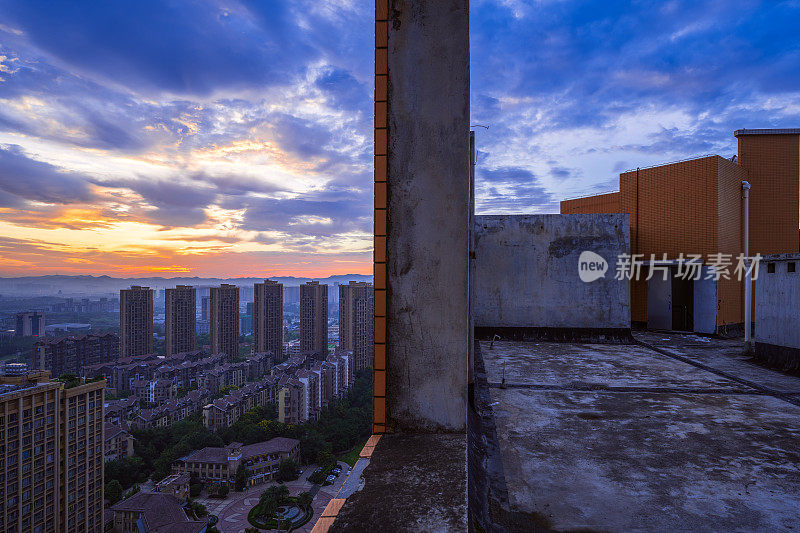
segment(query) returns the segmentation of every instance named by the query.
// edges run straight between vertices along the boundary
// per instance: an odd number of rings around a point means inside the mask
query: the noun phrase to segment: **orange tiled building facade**
[[[701,254],[705,260],[709,254],[731,254],[734,258],[744,251],[744,221],[742,181],[751,183],[750,200],[750,255],[795,252],[800,248],[798,241],[800,169],[800,129],[778,130],[736,130],[735,135],[738,139],[738,160],[733,161],[717,156],[709,156],[621,173],[619,192],[568,200],[561,202],[561,213],[629,213],[631,223],[631,254],[644,254],[645,261],[653,254],[660,259],[665,252],[668,259],[676,259],[681,254]],[[733,279],[720,279],[717,286],[718,310],[716,321],[718,331],[743,322],[743,284]],[[646,281],[632,281],[632,322],[647,322],[648,286]]]

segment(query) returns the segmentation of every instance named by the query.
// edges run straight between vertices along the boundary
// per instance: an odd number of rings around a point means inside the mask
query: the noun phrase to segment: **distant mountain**
[[[0,296],[58,295],[60,290],[63,296],[76,295],[90,295],[115,293],[132,285],[142,285],[156,289],[169,288],[177,285],[214,286],[223,283],[230,283],[239,286],[251,286],[257,282],[261,282],[265,279],[261,277],[213,278],[189,277],[158,277],[116,278],[105,275],[100,276],[82,275],[47,275],[23,277],[0,278]],[[372,275],[348,274],[346,275],[335,275],[324,278],[316,278],[285,276],[274,276],[269,278],[284,284],[284,286],[297,286],[312,280],[331,285],[336,284],[345,284],[351,281],[372,281]]]

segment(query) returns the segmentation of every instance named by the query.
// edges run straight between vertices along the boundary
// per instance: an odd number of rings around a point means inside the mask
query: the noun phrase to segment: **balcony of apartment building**
[[[631,331],[631,283],[613,276],[613,258],[631,249],[630,215],[625,213],[564,215],[474,216],[474,141],[469,130],[469,16],[467,0],[432,2],[377,0],[375,64],[374,432],[340,491],[319,517],[313,531],[474,531],[785,530],[796,526],[800,475],[795,444],[800,436],[800,378],[751,363],[737,339]]]

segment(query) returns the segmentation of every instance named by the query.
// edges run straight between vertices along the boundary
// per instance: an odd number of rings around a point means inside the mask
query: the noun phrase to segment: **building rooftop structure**
[[[180,458],[181,461],[226,464],[232,454],[239,455],[245,460],[261,455],[273,453],[287,453],[291,451],[299,445],[299,440],[279,436],[268,441],[247,445],[235,442],[223,447],[208,447],[195,451],[184,457]]]
[[[780,128],[776,129],[739,129],[734,131],[734,136],[737,137],[745,135],[800,135],[800,128]]]
[[[195,521],[190,519],[185,512],[181,501],[174,496],[167,494],[139,492],[109,508],[116,513],[125,513],[138,514],[142,524],[138,530],[148,533],[199,533],[205,529],[207,525],[205,521]]]

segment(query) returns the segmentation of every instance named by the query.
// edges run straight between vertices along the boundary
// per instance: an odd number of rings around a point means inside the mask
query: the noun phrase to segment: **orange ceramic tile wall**
[[[680,253],[708,255],[719,252],[737,254],[741,251],[742,236],[741,213],[741,181],[746,177],[746,171],[734,163],[717,156],[712,156],[627,172],[620,175],[619,212],[629,213],[631,226],[631,253],[644,254],[646,260],[653,254],[660,259],[665,252],[670,260],[677,258]],[[719,286],[720,310],[720,324],[741,321],[741,286],[724,283]],[[633,321],[647,322],[647,282],[632,282],[631,303]],[[584,198],[571,205],[562,206],[562,212],[614,212],[597,210],[614,206],[608,194],[596,198]]]
[[[560,205],[560,210],[561,214],[579,214],[602,213],[620,213],[620,194],[617,192],[609,193],[586,197],[566,200],[562,201]]]
[[[748,179],[746,169],[737,164],[719,157],[718,176],[718,252],[736,257],[744,251],[743,199],[742,182]],[[733,279],[729,280],[721,279],[717,286],[717,294],[719,302],[717,324],[722,325],[743,323],[743,284]]]
[[[800,173],[800,143],[797,135],[740,135],[738,139],[739,147],[739,164],[747,170],[748,180],[752,186],[750,194],[750,249],[764,254],[798,252],[798,197]]]
[[[374,331],[374,374],[373,433],[379,434],[385,432],[387,424],[386,401],[386,312],[388,300],[387,289],[387,222],[388,182],[388,17],[388,0],[376,0],[375,23],[375,93],[374,126],[375,141],[374,152],[374,189],[375,193],[374,214],[374,276],[375,298]]]
[[[680,253],[706,255],[717,252],[718,238],[718,189],[717,176],[720,156],[702,158],[638,170],[620,174],[620,205],[622,212],[630,213],[631,229],[631,253],[643,254],[646,260],[653,254],[660,259],[665,252],[670,259],[677,258]],[[632,321],[647,322],[647,284],[641,281],[632,285],[631,299]]]

